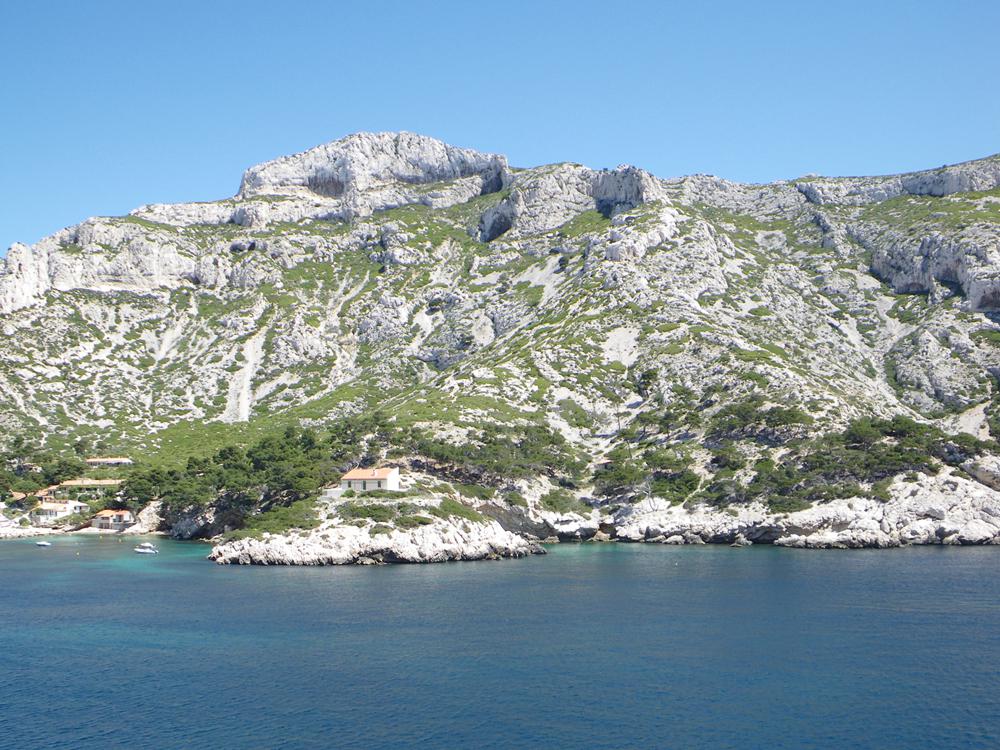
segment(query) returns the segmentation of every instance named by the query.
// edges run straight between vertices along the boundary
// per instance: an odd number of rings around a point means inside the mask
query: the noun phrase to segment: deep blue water
[[[355,568],[223,568],[205,561],[206,546],[160,541],[160,556],[139,556],[114,539],[62,538],[44,550],[29,540],[0,542],[0,748],[586,747],[759,748],[996,748],[1000,740],[1000,548],[920,549],[839,552],[611,545],[562,545],[546,556],[517,561]]]

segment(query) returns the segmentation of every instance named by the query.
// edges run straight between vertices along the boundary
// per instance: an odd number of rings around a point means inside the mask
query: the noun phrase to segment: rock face
[[[796,186],[810,202],[818,204],[868,204],[887,200],[903,195],[930,196],[941,197],[963,192],[988,191],[1000,186],[1000,155],[988,158],[916,173],[881,177],[840,178],[834,181],[826,179],[818,181],[802,180]]]
[[[865,498],[836,500],[793,513],[775,515],[759,504],[724,510],[702,506],[689,509],[654,500],[644,501],[617,514],[614,519],[617,538],[623,541],[677,544],[734,543],[745,541],[803,548],[882,548],[927,544],[960,545],[1000,544],[1000,492],[975,481],[944,473],[940,476],[922,476],[912,481],[897,480],[890,488],[891,499],[886,502]],[[981,470],[992,478],[992,466]]]
[[[360,133],[332,143],[252,167],[243,176],[238,197],[247,198],[257,195],[302,195],[327,197],[358,196],[387,188],[397,189],[402,185],[417,185],[467,178],[479,179],[480,193],[497,192],[509,178],[506,158],[454,147],[432,138],[408,133]]]
[[[162,511],[162,503],[154,501],[149,503],[137,513],[135,523],[131,526],[125,529],[122,533],[128,535],[144,535],[157,533],[163,530],[164,522]]]
[[[864,245],[872,249],[872,269],[879,277],[885,279],[898,293],[927,293],[940,297],[944,285],[960,286],[969,301],[971,309],[978,311],[992,311],[1000,309],[1000,232],[996,226],[972,226],[952,236],[938,232],[916,238],[898,231],[874,229],[859,229],[855,231],[855,238]]]
[[[19,243],[15,243],[9,250],[0,270],[0,313],[10,312],[36,303],[51,286],[48,264],[48,247],[41,243],[33,248]]]
[[[618,212],[656,201],[663,197],[663,191],[658,181],[647,173],[634,167],[622,166],[611,172],[598,172],[574,164],[559,164],[533,171],[514,180],[509,196],[483,214],[480,223],[480,238],[487,243],[505,234],[508,239],[528,236],[555,229],[585,211],[594,210],[608,217]]]
[[[244,539],[220,544],[214,547],[208,558],[220,564],[295,565],[329,565],[395,563],[423,563],[524,557],[544,551],[539,546],[505,530],[497,522],[475,523],[454,523],[437,519],[433,524],[408,530],[398,529],[374,534],[369,527],[345,526],[328,527],[319,532],[298,536],[268,536],[262,539]]]
[[[145,206],[132,213],[137,217],[178,226],[232,224],[254,228],[280,222],[295,222],[305,218],[328,220],[361,218],[378,211],[415,203],[441,208],[468,201],[476,196],[501,191],[511,180],[505,157],[451,146],[435,139],[410,133],[360,133],[309,150],[252,167],[244,174],[238,194],[230,202]]]

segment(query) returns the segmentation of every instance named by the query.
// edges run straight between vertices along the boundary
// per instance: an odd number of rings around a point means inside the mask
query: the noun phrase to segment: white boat
[[[52,543],[48,541],[38,541],[37,543],[36,541],[36,546],[43,547],[48,547],[52,546]]]
[[[133,551],[140,554],[158,554],[158,549],[152,544],[147,542],[143,542],[136,546]]]

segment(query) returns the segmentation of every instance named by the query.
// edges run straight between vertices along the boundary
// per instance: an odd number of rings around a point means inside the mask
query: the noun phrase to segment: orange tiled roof
[[[108,509],[97,512],[94,517],[112,517],[121,514],[126,514],[131,515],[130,511],[126,510],[115,510]]]
[[[374,479],[372,480],[387,479],[397,469],[393,468],[363,469],[356,468],[349,471],[341,477],[342,480],[359,480]]]

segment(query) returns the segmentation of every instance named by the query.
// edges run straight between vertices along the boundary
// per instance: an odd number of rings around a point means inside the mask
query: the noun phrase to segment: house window
[[[367,490],[367,482],[368,481],[364,480],[362,482],[362,488],[363,490]]]
[[[377,483],[377,487],[380,488],[382,488],[382,483],[380,479]]]

